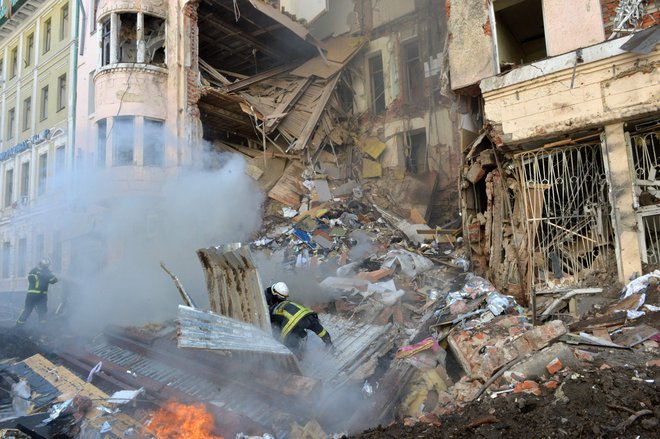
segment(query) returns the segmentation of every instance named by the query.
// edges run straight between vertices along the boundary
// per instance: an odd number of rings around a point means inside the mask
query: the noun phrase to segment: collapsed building
[[[657,208],[654,185],[658,138],[658,58],[657,3],[584,0],[576,2],[523,1],[448,2],[450,33],[449,55],[452,88],[459,94],[477,97],[483,101],[484,129],[464,150],[461,182],[464,234],[470,245],[475,271],[487,275],[499,289],[517,297],[522,303],[534,303],[535,292],[599,281],[613,270],[621,283],[657,265]]]

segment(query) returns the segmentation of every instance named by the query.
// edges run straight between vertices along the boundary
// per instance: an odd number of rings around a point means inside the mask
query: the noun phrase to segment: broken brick
[[[544,384],[544,387],[549,390],[555,390],[558,386],[558,381],[555,380],[551,380]]]
[[[537,395],[537,396],[541,394],[541,391],[538,384],[534,381],[530,380],[526,380],[521,383],[518,383],[514,388],[514,393],[531,393]]]
[[[439,418],[436,414],[432,413],[426,413],[418,418],[420,422],[421,422],[439,427],[442,424]]]
[[[656,360],[651,360],[646,362],[646,366],[649,367],[660,367],[660,359],[654,359]]]
[[[580,349],[574,349],[574,354],[577,359],[581,361],[589,362],[593,362],[594,360],[594,356],[590,353],[586,351],[584,351]]]
[[[561,362],[558,358],[556,358],[546,365],[546,368],[549,374],[552,375],[556,374],[558,372],[563,368],[563,364]]]
[[[611,365],[610,367],[609,365],[605,363],[601,365],[599,369],[602,370],[611,369]]]

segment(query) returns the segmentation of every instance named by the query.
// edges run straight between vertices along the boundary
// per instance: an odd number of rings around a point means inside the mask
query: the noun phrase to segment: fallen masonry
[[[477,431],[527,434],[531,427],[570,433],[581,421],[586,435],[648,434],[658,422],[658,335],[657,306],[660,296],[657,271],[636,279],[614,296],[605,297],[597,284],[547,293],[546,307],[537,310],[535,327],[530,310],[499,291],[488,280],[471,273],[460,243],[436,237],[415,243],[406,233],[406,221],[352,194],[291,216],[283,205],[272,201],[261,234],[250,244],[230,244],[198,250],[208,289],[208,308],[197,306],[171,272],[183,301],[173,320],[137,327],[111,326],[93,337],[63,341],[54,336],[8,331],[3,332],[2,389],[0,428],[34,437],[193,437],[186,428],[204,428],[204,437],[321,438],[330,434],[380,438],[381,430],[358,432],[376,425],[391,425],[388,430],[401,437],[425,433],[432,437],[469,437]],[[333,338],[334,350],[328,350],[311,335],[301,361],[271,335],[263,289],[276,278],[262,271],[264,260],[277,262],[278,277],[315,279],[315,290],[292,292],[294,299],[314,309]],[[588,309],[571,311],[570,299],[596,296],[601,299]],[[551,426],[528,420],[530,416],[547,420],[554,404],[559,421]],[[595,405],[605,415],[585,418]]]

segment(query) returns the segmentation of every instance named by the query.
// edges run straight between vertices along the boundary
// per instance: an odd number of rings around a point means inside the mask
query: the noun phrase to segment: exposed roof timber
[[[260,1],[254,0],[249,0],[252,5],[258,10],[281,24],[304,40],[307,41],[316,46],[319,51],[321,44],[303,25],[293,20],[276,9]]]
[[[239,27],[225,21],[222,21],[216,18],[214,14],[208,14],[200,18],[209,22],[218,27],[227,29],[230,33],[229,38],[235,37],[241,40],[247,41],[256,48],[274,58],[281,56],[281,54],[272,49],[250,34],[245,32]]]
[[[281,120],[285,117],[288,112],[297,102],[311,84],[311,78],[307,78],[300,80],[293,92],[284,100],[279,105],[274,112],[275,117],[269,118],[266,127],[266,133],[269,134],[278,126]]]
[[[299,150],[304,149],[316,130],[320,119],[333,92],[341,75],[337,74],[334,78],[330,79],[324,88],[323,93],[314,107],[314,111],[310,117],[303,131],[298,138],[296,144],[295,142],[294,150]]]
[[[203,0],[198,9],[199,45],[200,54],[210,63],[241,74],[260,72],[290,62],[295,59],[302,59],[312,56],[319,51],[315,41],[303,27],[282,14],[278,10],[264,4],[255,5],[248,0],[235,0],[234,4],[225,0]]]
[[[251,85],[264,80],[272,77],[279,74],[290,70],[292,66],[286,65],[282,65],[284,66],[277,67],[247,78],[233,83],[225,87],[224,91],[228,92],[232,92],[236,91],[241,90]]]

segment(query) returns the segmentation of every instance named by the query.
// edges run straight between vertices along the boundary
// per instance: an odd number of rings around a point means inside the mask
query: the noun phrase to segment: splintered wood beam
[[[216,106],[205,102],[199,102],[199,106],[200,110],[210,113],[214,114],[214,115],[223,119],[227,119],[233,122],[237,123],[241,125],[247,125],[251,126],[251,122],[249,117],[240,115],[222,108]]]
[[[249,86],[277,75],[285,72],[292,69],[293,66],[288,65],[284,65],[279,67],[274,68],[244,79],[235,82],[229,85],[224,87],[223,91],[228,92],[233,92],[244,89]]]
[[[288,112],[298,101],[303,95],[311,84],[312,82],[311,78],[300,79],[298,84],[291,94],[283,101],[280,104],[273,113],[276,117],[269,119],[266,124],[266,134],[270,134],[279,124],[284,118]]]
[[[334,78],[330,79],[324,88],[323,92],[319,99],[315,104],[315,108],[303,130],[298,138],[294,149],[299,150],[304,149],[314,133],[318,125],[321,116],[325,110],[328,102],[333,93],[341,74],[337,74]]]
[[[216,16],[212,14],[208,14],[203,17],[203,21],[207,21],[208,23],[221,29],[230,34],[226,38],[235,38],[242,41],[247,41],[255,48],[275,59],[278,60],[283,58],[283,54],[279,53],[266,45],[257,38],[248,33],[243,29]]]

